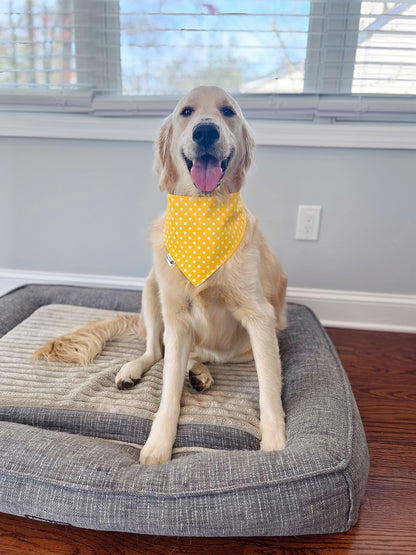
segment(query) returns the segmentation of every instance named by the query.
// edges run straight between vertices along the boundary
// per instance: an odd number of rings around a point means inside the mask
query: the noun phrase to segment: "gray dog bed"
[[[343,532],[355,523],[368,476],[368,452],[363,428],[350,385],[330,340],[312,312],[304,306],[289,303],[289,326],[279,337],[284,379],[283,402],[287,417],[287,448],[280,452],[259,452],[258,389],[254,364],[215,366],[210,369],[215,381],[211,390],[200,395],[185,383],[178,431],[172,461],[156,467],[139,465],[140,447],[144,444],[160,399],[162,364],[155,365],[131,391],[117,391],[113,377],[123,363],[141,354],[145,344],[131,336],[109,343],[93,365],[84,368],[63,364],[35,364],[30,361],[31,352],[46,340],[73,329],[91,319],[117,311],[137,312],[140,307],[140,292],[57,286],[26,286],[0,298],[0,440],[0,512],[88,528],[165,535],[208,536],[291,535]]]

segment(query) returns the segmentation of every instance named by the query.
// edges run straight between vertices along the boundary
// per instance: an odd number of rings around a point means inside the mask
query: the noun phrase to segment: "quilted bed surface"
[[[145,340],[131,336],[111,341],[91,365],[84,367],[58,362],[32,362],[31,355],[39,347],[52,338],[74,330],[98,318],[120,314],[120,312],[67,305],[51,305],[40,308],[0,339],[0,416],[23,423],[133,443],[141,447],[145,442],[153,418],[159,406],[162,388],[163,361],[155,364],[143,377],[139,385],[130,390],[120,391],[115,387],[114,378],[121,366],[143,354],[145,350]],[[199,448],[259,449],[259,429],[258,382],[254,364],[244,363],[209,367],[216,386],[203,393],[197,393],[186,380],[182,396],[179,434],[175,451],[181,453]],[[197,426],[203,426],[205,431],[211,430],[215,433],[199,435],[195,433]]]
[[[280,452],[259,452],[258,389],[254,363],[210,367],[215,382],[210,391],[198,394],[185,382],[177,440],[172,461],[155,468],[139,465],[139,452],[148,434],[161,392],[162,363],[156,364],[133,390],[117,391],[113,377],[123,363],[141,354],[145,344],[138,338],[128,337],[111,342],[93,364],[85,368],[59,363],[32,363],[30,353],[48,339],[118,310],[138,312],[141,294],[136,292],[57,286],[27,286],[0,298],[0,396],[0,511],[91,528],[167,535],[230,536],[243,535],[287,535],[338,532],[349,529],[355,522],[368,475],[368,453],[362,424],[347,378],[332,345],[315,316],[304,305],[288,305],[289,326],[279,337],[284,377],[283,402],[287,417],[287,448]]]

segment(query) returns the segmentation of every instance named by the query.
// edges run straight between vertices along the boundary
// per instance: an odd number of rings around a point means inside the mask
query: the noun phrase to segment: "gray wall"
[[[277,147],[259,147],[242,196],[250,210],[259,217],[261,227],[288,273],[291,286],[376,292],[412,294],[416,293],[416,217],[416,159],[414,151],[402,151]],[[152,147],[151,143],[1,138],[0,143],[0,268],[144,277],[152,264],[147,232],[149,221],[164,209],[165,199],[156,186],[157,180],[152,171]],[[323,207],[320,238],[318,242],[294,241],[298,204],[317,204]]]

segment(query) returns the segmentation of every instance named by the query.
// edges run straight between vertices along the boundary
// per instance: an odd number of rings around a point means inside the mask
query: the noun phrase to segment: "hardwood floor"
[[[4,514],[0,515],[0,554],[44,555],[59,554],[174,554],[238,554],[251,555],[283,553],[307,554],[316,553],[353,553],[374,554],[387,553],[393,555],[416,553],[416,335],[352,330],[328,329],[329,334],[336,347],[351,382],[367,435],[371,460],[370,476],[366,493],[361,506],[359,522],[353,529],[344,534],[296,537],[207,539],[199,538],[174,538],[94,531],[39,522]]]

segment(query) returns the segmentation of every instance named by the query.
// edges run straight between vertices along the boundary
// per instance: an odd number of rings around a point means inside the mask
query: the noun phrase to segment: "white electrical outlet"
[[[322,206],[300,205],[299,204],[298,211],[297,225],[295,238],[298,240],[318,240]]]

